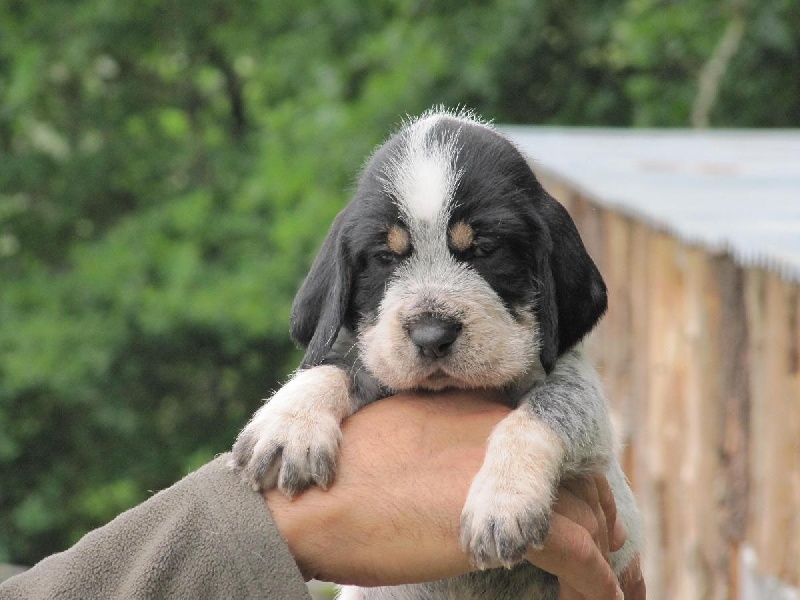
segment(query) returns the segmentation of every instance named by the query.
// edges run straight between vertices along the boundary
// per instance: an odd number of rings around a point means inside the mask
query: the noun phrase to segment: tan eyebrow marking
[[[404,255],[410,250],[410,237],[408,231],[399,225],[394,224],[390,227],[387,233],[387,245],[389,250],[396,255]]]
[[[471,247],[474,241],[474,230],[470,225],[462,221],[459,221],[452,226],[450,230],[450,243],[452,248],[457,251],[462,252]]]

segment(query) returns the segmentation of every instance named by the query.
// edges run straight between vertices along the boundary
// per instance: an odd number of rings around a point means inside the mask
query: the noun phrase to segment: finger
[[[553,574],[588,600],[624,600],[623,596],[611,567],[586,529],[559,514],[553,514],[550,531],[543,550],[539,551],[531,550],[527,556],[528,560],[540,568]]]
[[[587,509],[591,511],[595,522],[595,530],[587,529],[590,533],[606,559],[608,559],[610,555],[608,527],[605,514],[599,498],[599,492],[593,476],[589,478],[583,478],[571,481],[564,485],[572,491],[585,502]]]
[[[605,481],[605,477],[597,476],[588,479],[587,484],[590,491],[593,502],[591,505],[595,510],[600,526],[600,531],[598,535],[599,545],[604,556],[608,561],[610,556],[610,539],[608,515],[606,509],[608,502],[608,498],[601,499],[601,493],[598,487],[598,479]],[[611,504],[613,507],[614,519],[616,519],[616,509],[612,494],[611,499]]]
[[[620,577],[620,584],[624,594],[625,600],[646,600],[646,586],[641,572],[639,556],[636,556],[625,569]]]
[[[610,550],[613,552],[621,549],[625,542],[627,537],[627,533],[624,522],[618,513],[613,492],[607,478],[602,475],[596,475],[594,479],[598,494],[599,501],[602,507],[608,527],[608,535]]]
[[[585,600],[583,596],[576,590],[570,586],[565,582],[563,580],[559,580],[559,591],[558,600]]]
[[[595,540],[601,527],[598,521],[597,514],[586,500],[586,492],[582,490],[580,485],[571,483],[565,484],[559,489],[557,498],[553,509],[555,513],[559,514],[580,526],[587,531],[592,538]]]

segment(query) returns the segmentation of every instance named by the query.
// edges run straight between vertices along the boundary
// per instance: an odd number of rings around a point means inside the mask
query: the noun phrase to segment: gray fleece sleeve
[[[70,549],[45,559],[29,570],[0,585],[0,600],[57,598],[62,599],[136,598],[243,599],[308,600],[309,596],[301,575],[263,500],[225,466],[226,456],[222,456],[104,526],[89,533]]]

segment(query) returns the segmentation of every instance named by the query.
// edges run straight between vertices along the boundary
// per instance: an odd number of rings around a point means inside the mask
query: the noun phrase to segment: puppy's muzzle
[[[450,352],[454,343],[461,333],[462,325],[460,321],[427,313],[420,316],[406,326],[409,337],[424,357],[432,359],[438,359],[447,356]]]

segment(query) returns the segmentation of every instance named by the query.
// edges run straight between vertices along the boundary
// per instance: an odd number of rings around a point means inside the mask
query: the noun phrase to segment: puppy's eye
[[[401,258],[398,255],[388,250],[379,250],[374,253],[375,258],[381,265],[391,265],[397,262]]]
[[[487,257],[494,253],[500,246],[499,241],[486,239],[476,241],[468,251],[472,257],[479,258]]]

